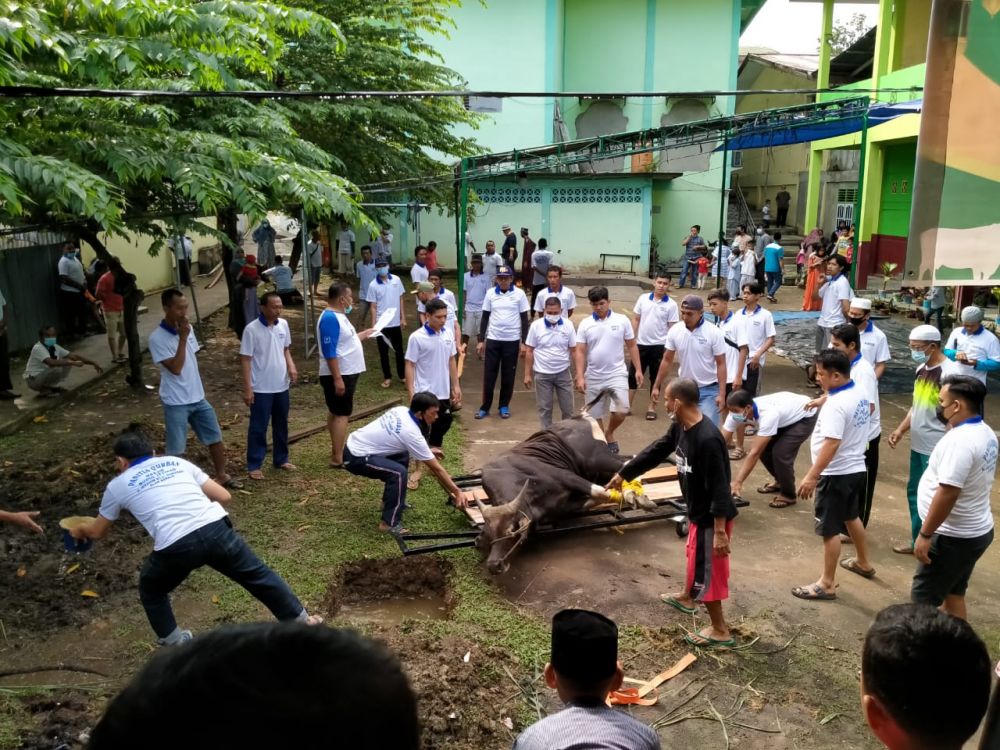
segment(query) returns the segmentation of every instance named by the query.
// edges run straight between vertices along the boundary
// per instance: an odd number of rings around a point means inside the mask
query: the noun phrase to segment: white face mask
[[[561,319],[561,315],[545,314],[545,320],[549,323],[554,325],[558,323]]]

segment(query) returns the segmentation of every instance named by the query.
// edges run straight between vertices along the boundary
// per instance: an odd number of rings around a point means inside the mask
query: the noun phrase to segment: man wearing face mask
[[[396,371],[400,381],[405,383],[405,369],[402,330],[406,325],[406,317],[402,297],[405,290],[399,277],[390,273],[389,262],[385,257],[375,256],[376,277],[370,284],[366,293],[366,300],[370,303],[371,319],[371,326],[375,327],[379,317],[386,310],[394,310],[393,316],[382,330],[377,342],[383,379],[382,388],[388,388],[392,383],[392,373],[389,354],[390,344],[395,356]]]
[[[938,419],[947,424],[947,431],[935,447],[918,487],[918,510],[922,521],[914,547],[914,555],[920,563],[913,578],[911,597],[912,602],[931,604],[958,618],[967,619],[965,592],[976,563],[992,542],[994,522],[990,500],[998,453],[998,440],[993,430],[982,418],[986,386],[977,379],[968,375],[951,375],[943,380],[936,411]]]
[[[98,374],[103,372],[102,368],[94,362],[82,356],[71,352],[58,345],[55,326],[45,326],[39,330],[39,342],[34,345],[30,353],[24,372],[24,378],[28,387],[43,396],[56,396],[67,390],[59,385],[66,378],[73,367],[92,366]]]
[[[914,383],[912,404],[904,419],[888,438],[889,448],[896,449],[905,433],[910,432],[909,476],[906,490],[911,523],[911,542],[893,546],[893,551],[900,554],[913,554],[913,543],[917,538],[921,523],[917,503],[918,486],[927,466],[932,452],[945,433],[945,425],[937,419],[936,412],[942,381],[950,375],[960,375],[968,369],[944,356],[941,344],[941,333],[935,326],[925,324],[916,327],[909,333],[909,347],[913,361],[918,364]]]
[[[944,348],[944,355],[963,366],[962,373],[974,377],[986,385],[988,372],[1000,370],[1000,342],[994,333],[985,329],[982,324],[984,315],[981,308],[974,306],[966,306],[961,313],[961,326],[952,331]]]
[[[874,369],[876,378],[880,380],[891,355],[886,335],[870,320],[872,300],[856,297],[851,300],[847,316],[848,322],[858,328],[861,345],[861,353],[863,357]]]
[[[546,299],[543,318],[535,321],[530,325],[526,340],[525,370],[524,383],[529,389],[534,381],[541,428],[547,429],[552,423],[553,395],[558,397],[562,420],[572,418],[574,396],[571,369],[571,362],[576,346],[576,333],[571,323],[562,317],[561,303],[558,297],[553,296]]]

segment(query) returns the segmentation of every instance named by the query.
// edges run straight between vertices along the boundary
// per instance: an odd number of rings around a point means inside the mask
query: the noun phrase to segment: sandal
[[[265,478],[262,470],[259,469],[248,472],[248,476],[250,480],[257,481],[263,481]],[[224,485],[224,486],[228,487],[228,484]]]
[[[654,421],[657,419],[657,415],[655,411],[650,410],[646,412],[645,419],[648,421]]]
[[[739,460],[743,459],[746,455],[746,451],[741,448],[734,448],[729,451],[729,456],[730,460]]]
[[[780,486],[774,483],[769,483],[757,489],[757,493],[766,495],[767,494],[778,494],[780,491]]]
[[[900,544],[892,547],[892,551],[895,553],[905,555],[912,555],[914,550],[912,545],[908,544]]]
[[[797,503],[797,500],[783,497],[779,495],[767,504],[770,508],[780,509],[788,507]]]
[[[239,490],[244,488],[244,483],[234,477],[230,477],[226,482],[222,483],[222,486],[227,489],[235,490]]]
[[[858,564],[857,558],[845,558],[840,561],[839,566],[866,579],[871,579],[875,577],[876,569],[873,567],[867,570],[861,568]]]
[[[726,648],[735,646],[736,642],[734,638],[723,640],[715,639],[708,636],[705,636],[700,633],[688,633],[684,639],[689,645],[705,648]]]
[[[817,582],[806,586],[801,586],[793,588],[791,592],[795,597],[806,600],[813,600],[824,601],[835,600],[837,597],[836,593],[826,592]]]
[[[407,489],[412,490],[418,490],[422,475],[418,474],[410,476],[407,481]]]
[[[661,594],[659,598],[662,602],[675,609],[685,614],[695,614],[698,610],[694,607],[688,607],[672,596],[667,594]]]
[[[741,495],[732,495],[732,500],[735,507],[739,508],[744,507],[748,507],[750,504],[750,502],[744,499]]]
[[[285,462],[285,463],[275,467],[284,471],[295,471],[299,468],[296,465],[290,462]]]
[[[392,383],[391,379],[387,379],[382,382],[381,385],[382,388],[385,389],[389,388],[392,384]]]

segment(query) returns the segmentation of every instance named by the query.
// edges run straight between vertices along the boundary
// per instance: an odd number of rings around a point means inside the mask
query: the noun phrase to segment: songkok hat
[[[617,668],[617,627],[613,621],[599,613],[577,609],[564,609],[553,616],[551,643],[551,663],[556,672],[570,679],[586,683],[600,682],[611,677]]]
[[[908,337],[910,341],[929,342],[940,342],[941,338],[941,333],[937,328],[931,325],[924,324],[916,327],[911,331]]]
[[[694,295],[686,295],[681,302],[681,307],[691,310],[702,311],[704,308],[704,303],[701,297]]]
[[[963,324],[981,323],[984,317],[983,309],[973,305],[971,305],[962,309],[961,314],[961,320]]]
[[[870,299],[865,298],[855,297],[850,301],[850,308],[852,308],[870,311],[872,308],[872,303]]]

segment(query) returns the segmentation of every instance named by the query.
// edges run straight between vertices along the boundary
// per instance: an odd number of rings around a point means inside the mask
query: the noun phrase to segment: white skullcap
[[[961,320],[963,324],[981,323],[984,317],[984,314],[982,309],[974,305],[970,305],[962,309],[961,314]]]
[[[869,311],[872,309],[872,303],[870,299],[865,298],[855,297],[850,301],[850,308],[854,308]]]
[[[911,331],[908,337],[910,341],[931,342],[940,342],[941,338],[941,333],[937,328],[931,325],[924,324],[916,327]]]

